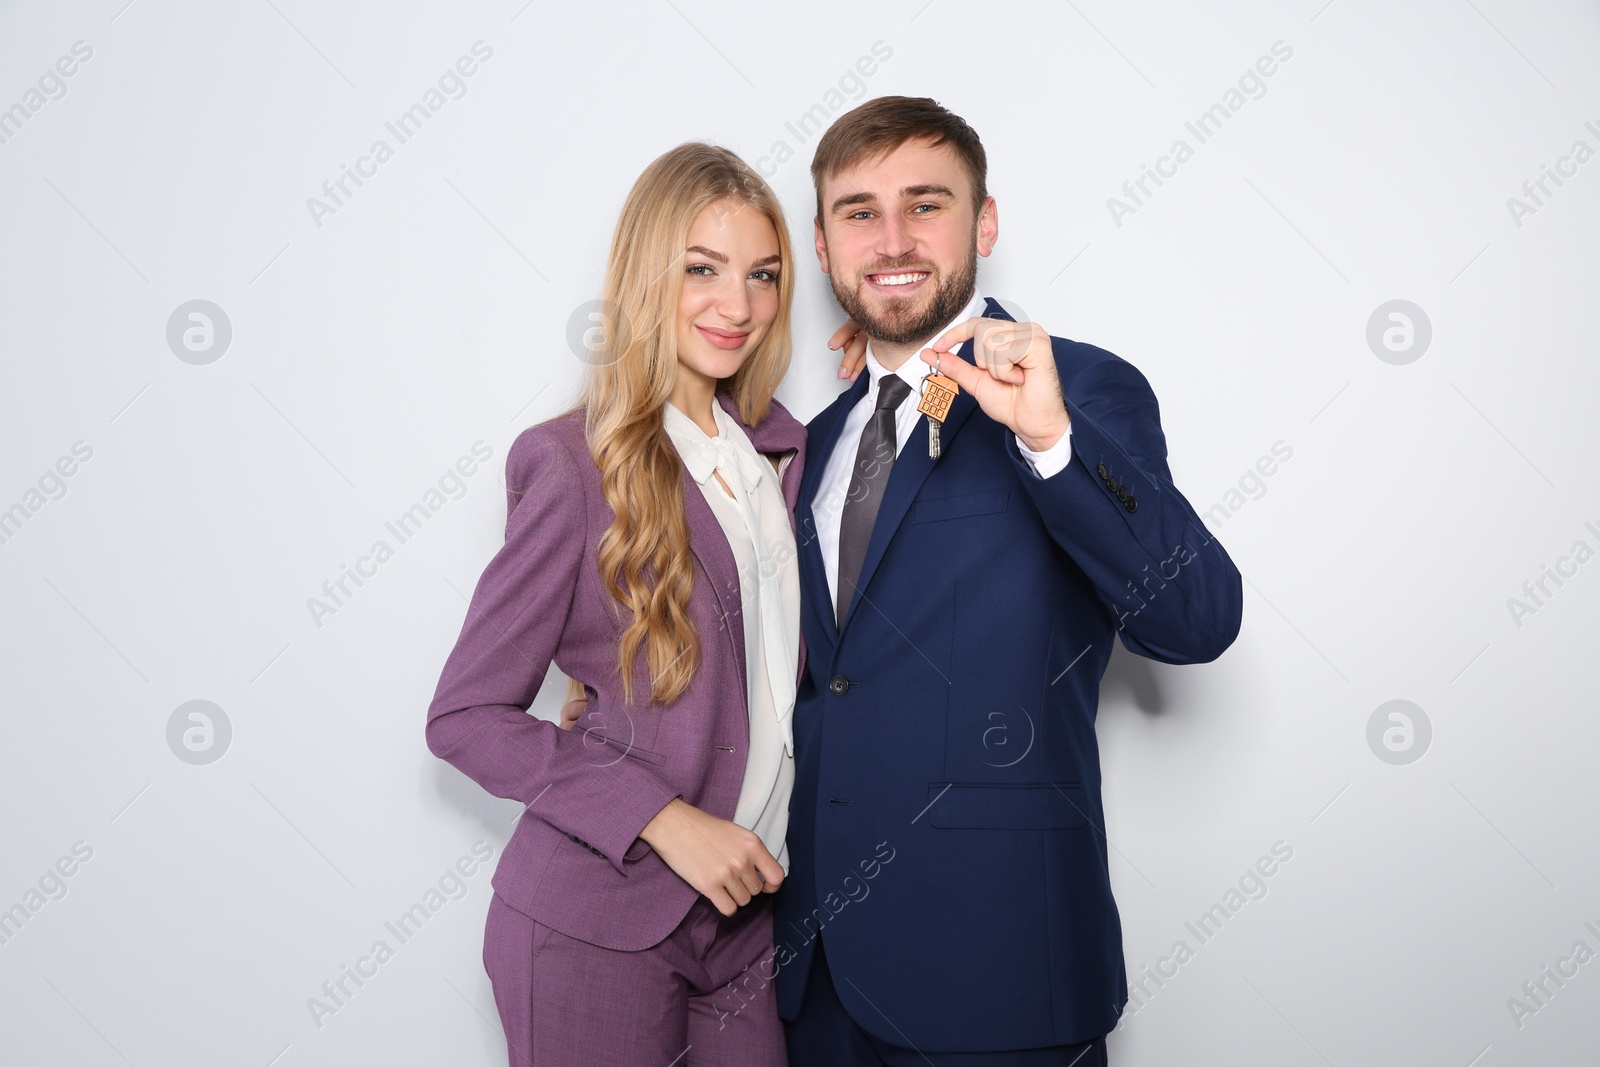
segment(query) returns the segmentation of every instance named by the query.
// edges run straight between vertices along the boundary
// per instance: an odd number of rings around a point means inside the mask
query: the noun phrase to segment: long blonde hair
[[[636,180],[622,209],[611,244],[602,292],[603,333],[583,382],[579,406],[585,409],[587,445],[601,473],[602,493],[616,516],[598,543],[598,566],[606,590],[633,618],[619,641],[618,662],[625,702],[633,702],[633,664],[641,644],[646,648],[652,703],[671,704],[688,688],[700,664],[701,643],[687,611],[695,577],[683,491],[683,465],[663,426],[664,407],[677,376],[677,316],[689,230],[702,210],[724,199],[766,214],[776,232],[780,256],[777,316],[754,351],[731,378],[719,382],[717,390],[729,392],[747,426],[762,422],[791,357],[790,315],[794,283],[790,241],[780,203],[766,182],[735,153],[711,144],[690,141],[661,154]]]

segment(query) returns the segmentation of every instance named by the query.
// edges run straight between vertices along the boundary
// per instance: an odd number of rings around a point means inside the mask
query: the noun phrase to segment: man
[[[1138,369],[1109,352],[1018,323],[976,290],[976,256],[991,254],[999,229],[981,141],[965,122],[928,98],[883,97],[843,115],[820,140],[811,168],[818,195],[815,248],[838,301],[869,337],[865,372],[809,424],[806,466],[796,509],[808,668],[794,713],[796,777],[787,837],[792,869],[778,892],[775,935],[779,1003],[795,1067],[903,1064],[1088,1067],[1106,1062],[1104,1042],[1127,998],[1119,919],[1110,888],[1094,718],[1114,635],[1135,653],[1170,664],[1213,661],[1237,637],[1241,611],[1240,573],[1171,481],[1155,395]],[[937,458],[930,457],[930,419],[917,408],[933,364],[959,391],[937,428]]]

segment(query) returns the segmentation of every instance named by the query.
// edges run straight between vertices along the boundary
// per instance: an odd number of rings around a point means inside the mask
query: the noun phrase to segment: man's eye
[[[857,219],[870,216],[871,212],[864,209],[848,216],[853,219]]]
[[[931,204],[919,204],[912,209],[915,211],[919,211],[924,208],[931,210],[937,210],[937,205]]]

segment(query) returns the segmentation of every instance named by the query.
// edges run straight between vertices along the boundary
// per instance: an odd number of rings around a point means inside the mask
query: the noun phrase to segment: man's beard
[[[901,345],[932,338],[968,303],[975,288],[977,257],[975,245],[970,245],[966,259],[949,278],[945,278],[935,269],[930,280],[936,283],[933,299],[920,314],[903,301],[892,300],[890,308],[881,313],[871,310],[860,296],[860,287],[866,286],[865,274],[893,272],[894,265],[873,267],[862,273],[857,288],[843,288],[836,274],[830,274],[830,283],[838,303],[865,331],[870,339],[883,343]]]

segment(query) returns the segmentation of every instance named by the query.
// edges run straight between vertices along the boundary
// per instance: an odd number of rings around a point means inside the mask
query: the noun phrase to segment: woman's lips
[[[710,344],[717,348],[724,350],[735,350],[741,347],[749,335],[748,332],[735,332],[721,331],[697,325],[696,327]]]

